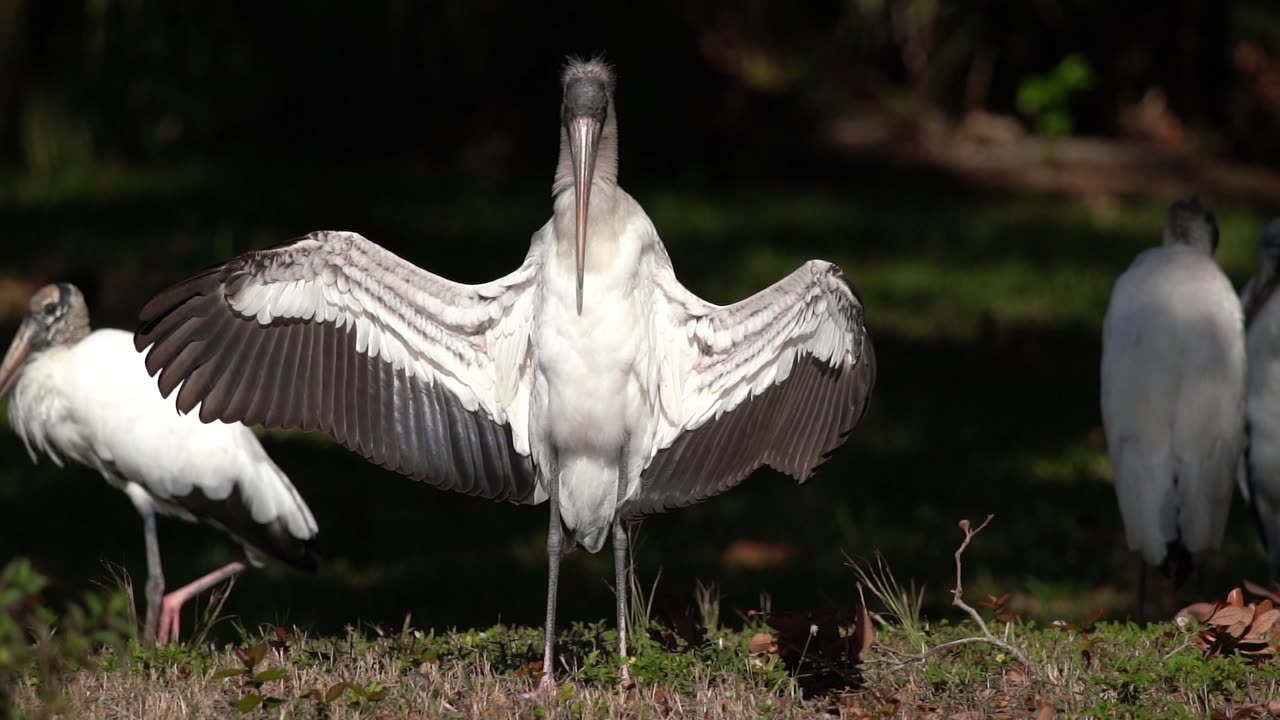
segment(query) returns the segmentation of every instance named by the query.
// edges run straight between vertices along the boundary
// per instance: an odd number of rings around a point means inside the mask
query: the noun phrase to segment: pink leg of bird
[[[180,616],[182,606],[192,597],[242,572],[247,566],[242,562],[236,561],[204,576],[164,596],[162,600],[157,643],[161,645],[177,641],[179,636]]]

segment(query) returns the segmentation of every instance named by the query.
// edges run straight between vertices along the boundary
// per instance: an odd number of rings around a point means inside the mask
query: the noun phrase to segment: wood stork
[[[269,458],[250,429],[240,424],[202,423],[193,415],[181,415],[157,393],[128,332],[106,328],[90,332],[89,314],[82,293],[72,285],[57,282],[38,289],[0,368],[0,398],[12,392],[9,410],[11,424],[22,439],[34,463],[41,451],[60,467],[65,456],[96,470],[112,485],[124,491],[143,517],[148,569],[144,641],[164,643],[178,638],[181,607],[189,598],[244,570],[244,562],[233,562],[166,595],[155,524],[156,513],[205,522],[225,531],[244,546],[249,561],[258,565],[267,556],[310,571],[317,564],[312,547],[318,529],[310,511],[284,473]]]
[[[1162,245],[1142,252],[1116,282],[1104,320],[1101,368],[1101,409],[1128,546],[1139,553],[1138,618],[1142,617],[1147,563],[1160,567],[1180,587],[1190,575],[1194,554],[1220,545],[1233,490],[1231,478],[1242,449],[1246,358],[1241,307],[1231,285],[1213,259],[1219,236],[1215,218],[1193,198],[1175,202],[1168,211]]]
[[[1280,580],[1280,303],[1272,301],[1280,271],[1280,218],[1267,225],[1262,238],[1258,270],[1242,291],[1248,364],[1246,413],[1246,449],[1240,463],[1238,478],[1243,495],[1252,508],[1266,549],[1268,579],[1273,585]]]
[[[840,445],[865,412],[877,369],[858,294],[837,266],[816,259],[749,299],[721,308],[697,297],[678,283],[664,245],[641,206],[617,185],[617,131],[612,72],[603,62],[570,60],[562,75],[560,154],[553,185],[554,215],[533,237],[527,257],[515,272],[490,283],[464,286],[419,269],[353,232],[316,232],[280,248],[242,255],[159,293],[142,309],[136,343],[165,396],[175,391],[180,409],[200,408],[200,417],[321,431],[384,467],[447,489],[496,500],[550,504],[548,591],[542,684],[552,685],[556,596],[563,526],[572,542],[596,553],[612,531],[620,653],[626,682],[625,521],[694,503],[728,490],[766,463],[803,482]]]

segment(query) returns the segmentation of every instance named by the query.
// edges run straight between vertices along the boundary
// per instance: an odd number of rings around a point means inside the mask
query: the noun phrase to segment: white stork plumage
[[[250,429],[240,424],[202,423],[194,416],[179,415],[158,393],[128,332],[110,329],[90,330],[88,310],[81,292],[71,284],[57,283],[40,288],[30,300],[28,311],[0,366],[0,399],[11,392],[10,423],[23,440],[34,463],[42,452],[60,467],[66,457],[99,471],[110,484],[125,492],[143,517],[148,567],[144,640],[165,643],[178,638],[181,607],[189,598],[245,569],[244,562],[233,562],[166,595],[155,524],[156,513],[204,522],[224,530],[244,546],[248,559],[255,565],[270,557],[309,571],[317,564],[312,547],[318,529],[310,510],[283,472],[269,458]]]
[[[1101,408],[1119,503],[1129,548],[1139,553],[1138,616],[1142,616],[1146,564],[1158,566],[1180,586],[1191,573],[1193,555],[1220,545],[1232,493],[1232,477],[1243,446],[1243,411],[1246,364],[1241,306],[1230,283],[1213,258],[1219,237],[1215,220],[1194,198],[1175,202],[1168,211],[1162,245],[1142,252],[1116,282],[1104,320],[1101,368]]]
[[[1238,478],[1242,493],[1252,508],[1266,549],[1266,562],[1269,582],[1274,585],[1280,580],[1280,304],[1272,300],[1280,274],[1280,219],[1275,219],[1267,226],[1262,237],[1258,270],[1242,291],[1242,303],[1245,320],[1248,364],[1246,414],[1246,449],[1240,463]]]
[[[553,186],[554,215],[533,237],[527,258],[515,272],[490,283],[463,286],[419,269],[353,232],[318,232],[276,249],[248,253],[159,293],[142,310],[136,341],[165,396],[177,390],[177,406],[188,411],[200,403],[200,417],[320,430],[382,466],[446,489],[519,504],[550,501],[549,573],[543,685],[551,685],[557,580],[563,527],[574,541],[595,553],[613,532],[620,653],[625,660],[625,520],[684,506],[724,492],[766,463],[803,482],[842,442],[865,413],[877,368],[859,297],[838,266],[814,260],[756,296],[723,308],[700,299],[679,284],[658,233],[639,204],[617,185],[617,131],[611,71],[600,61],[570,61],[564,72],[560,158]]]

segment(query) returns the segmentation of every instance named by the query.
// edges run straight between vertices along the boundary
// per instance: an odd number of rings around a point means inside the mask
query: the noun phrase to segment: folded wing
[[[481,286],[454,283],[420,269],[355,233],[321,231],[275,249],[248,253],[162,291],[144,306],[134,344],[140,351],[149,347],[145,364],[166,397],[177,389],[177,408],[186,413],[199,406],[200,419],[320,431],[384,467],[447,489],[491,499],[531,502],[535,486],[527,432],[529,330],[539,254],[533,249],[518,271]]]

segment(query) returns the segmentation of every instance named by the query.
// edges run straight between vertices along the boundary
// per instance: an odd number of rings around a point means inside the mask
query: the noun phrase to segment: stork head
[[[1280,227],[1280,218],[1272,220],[1264,230],[1261,242],[1259,268],[1246,288],[1243,300],[1245,322],[1246,326],[1250,325],[1257,314],[1266,304],[1274,292],[1280,277]]]
[[[89,334],[89,315],[83,295],[75,286],[67,283],[53,283],[43,287],[35,293],[29,301],[28,308],[17,333],[0,364],[0,398],[6,396],[16,383],[27,360],[34,355],[53,347],[72,345]]]
[[[599,170],[603,182],[616,182],[616,121],[613,115],[613,99],[614,79],[611,69],[600,59],[587,60],[569,59],[562,76],[563,98],[561,110],[562,142],[560,166],[556,180],[556,192],[566,189],[568,178],[563,165],[569,163],[575,195],[575,242],[577,305],[581,313],[589,203],[592,186]],[[602,160],[597,169],[597,156]],[[605,149],[601,153],[602,140]]]
[[[1180,244],[1190,246],[1212,256],[1217,249],[1219,238],[1218,227],[1214,215],[1203,207],[1197,197],[1192,196],[1174,202],[1168,210],[1163,235],[1163,245]]]

